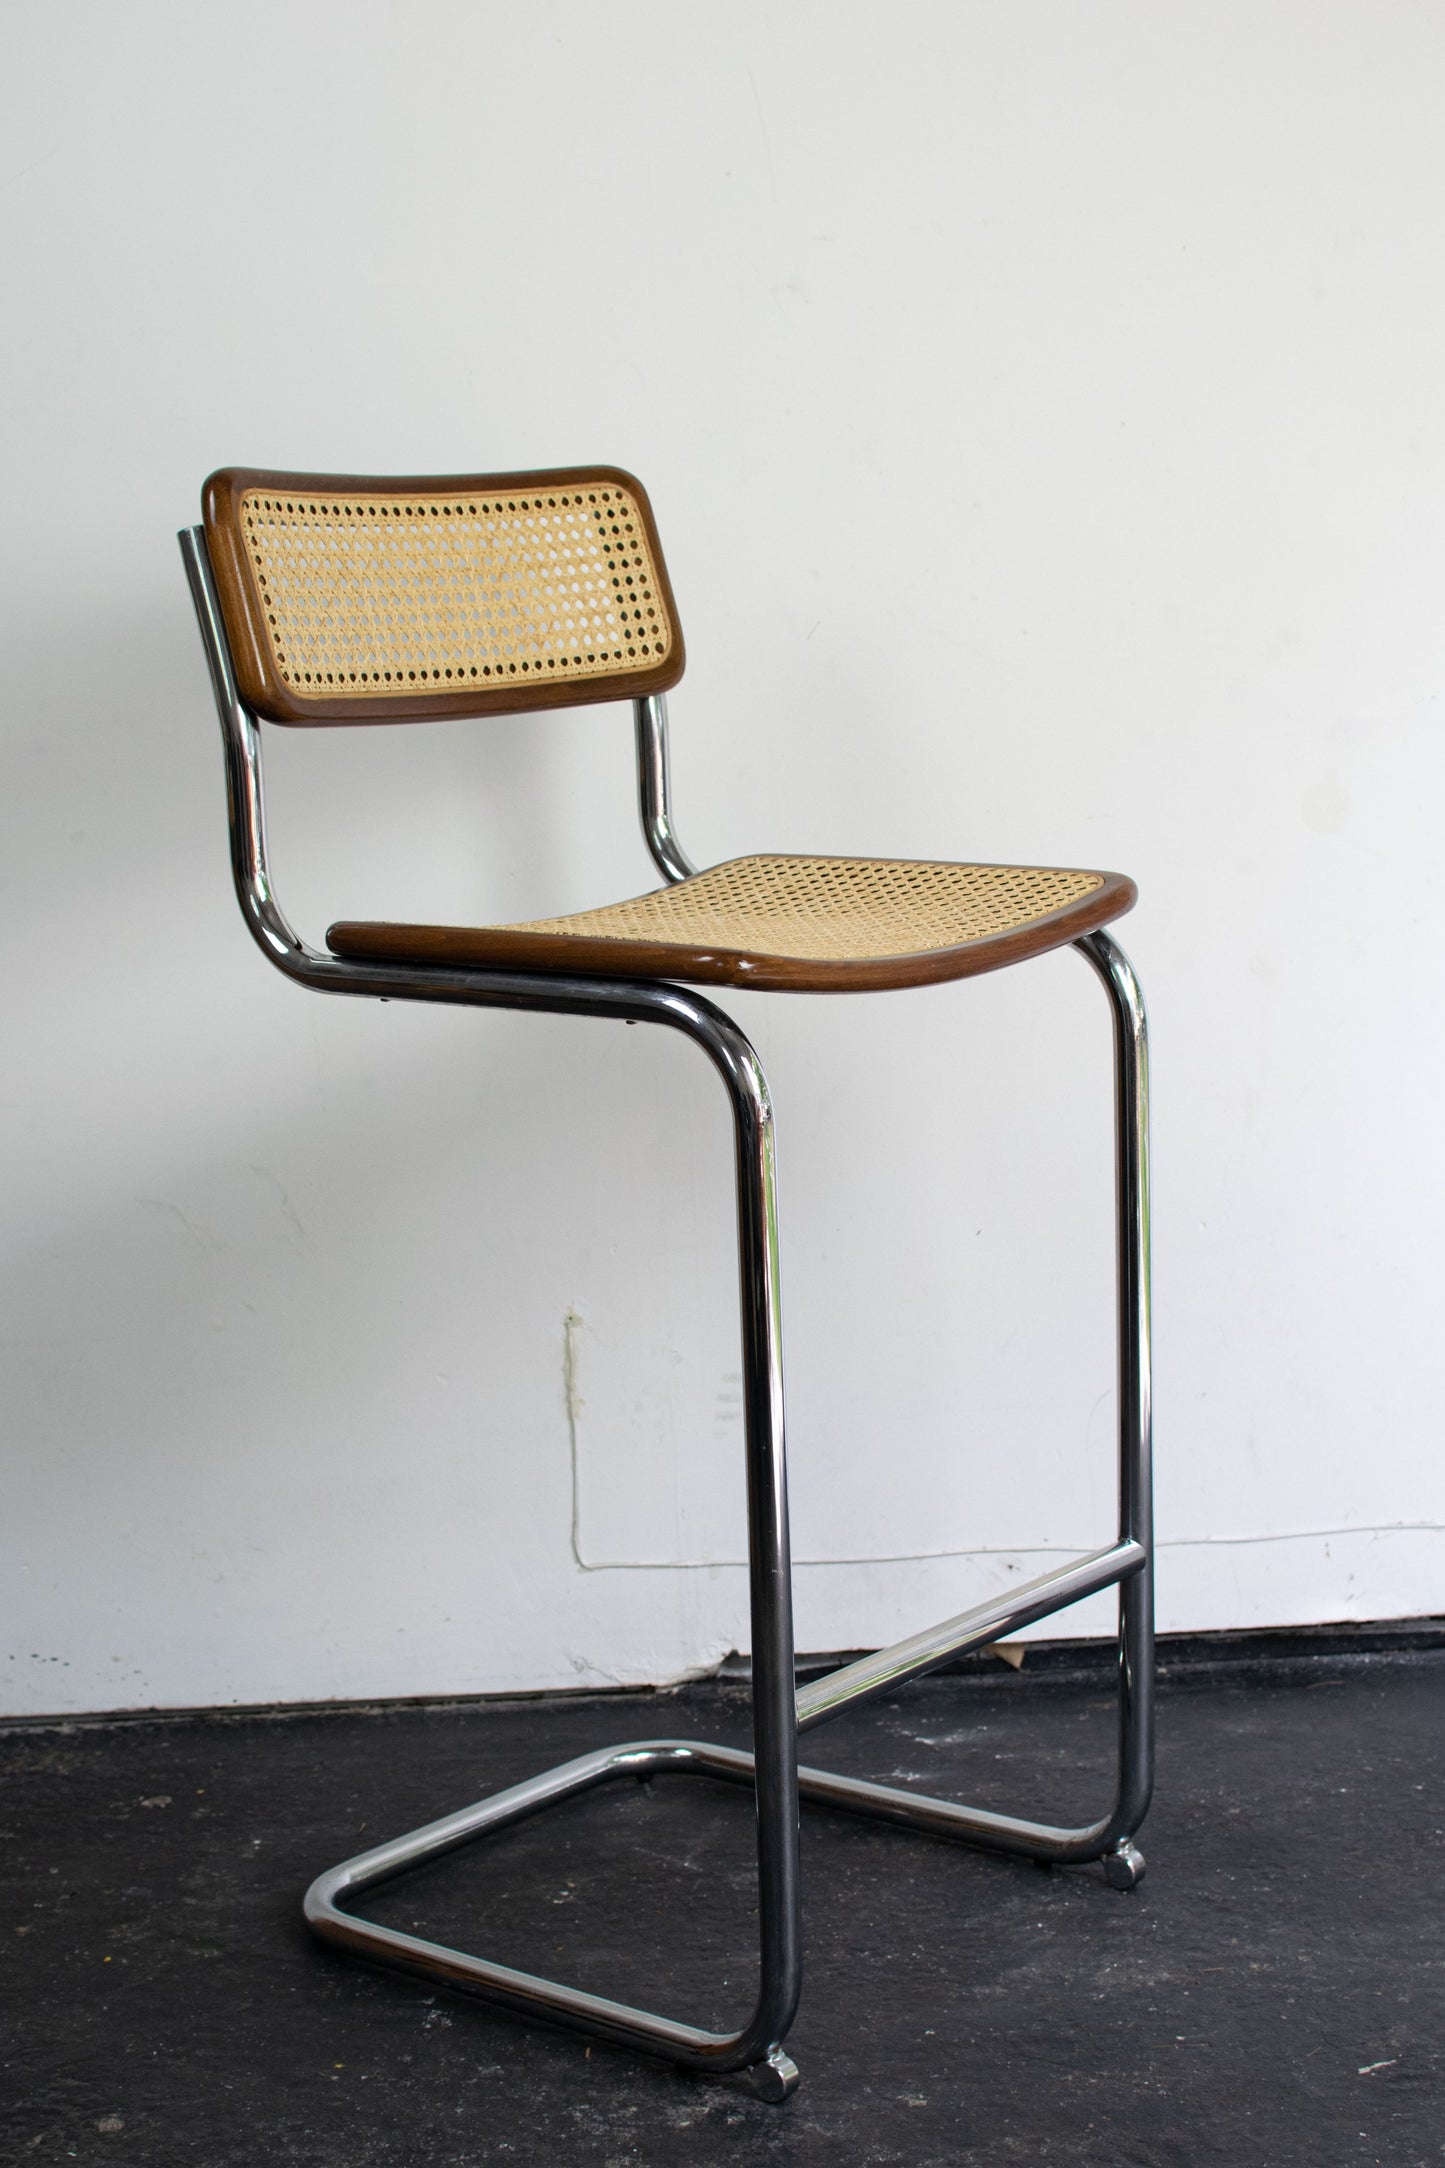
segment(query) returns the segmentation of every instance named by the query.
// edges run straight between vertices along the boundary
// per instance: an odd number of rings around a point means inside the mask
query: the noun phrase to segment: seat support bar
[[[1131,1538],[1087,1555],[1015,1589],[1006,1591],[936,1626],[848,1664],[798,1691],[796,1699],[798,1729],[801,1733],[854,1706],[861,1705],[938,1666],[967,1649],[986,1644],[1141,1571],[1148,1562],[1145,1546]]]

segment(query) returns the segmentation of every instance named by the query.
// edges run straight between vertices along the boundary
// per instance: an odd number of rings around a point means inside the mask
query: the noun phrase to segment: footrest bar
[[[804,1731],[840,1713],[844,1709],[871,1700],[973,1646],[982,1645],[1139,1572],[1147,1562],[1146,1548],[1129,1538],[1052,1571],[890,1647],[864,1657],[799,1690],[796,1696],[798,1730]]]

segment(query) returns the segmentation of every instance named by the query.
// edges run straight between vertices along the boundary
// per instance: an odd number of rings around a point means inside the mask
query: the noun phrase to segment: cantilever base
[[[1028,1857],[1043,1865],[1100,1861],[1111,1887],[1133,1888],[1144,1869],[1133,1840],[1148,1808],[1152,1777],[1152,1608],[1150,1478],[1147,1043],[1142,1000],[1132,969],[1102,931],[1077,944],[1107,988],[1114,1026],[1118,1383],[1119,1534],[1116,1542],[800,1690],[795,1685],[783,1427],[772,1111],[756,1054],[731,1020],[680,987],[324,961],[307,964],[314,983],[385,995],[591,1013],[662,1022],[689,1033],[712,1059],[731,1096],[736,1151],[756,1756],[703,1742],[647,1741],[596,1751],[357,1857],[318,1879],[306,1896],[306,1918],[317,1935],[355,1955],[470,1992],[510,2012],[668,2059],[698,2075],[744,2083],[764,2099],[786,2099],[799,2077],[783,2047],[801,1987],[797,1806],[799,1797],[922,1832]],[[733,2034],[706,2030],[359,1919],[345,1904],[410,1868],[602,1783],[672,1773],[710,1775],[757,1791],[760,1963],[758,1999],[749,2022]],[[1100,1821],[1072,1828],[1018,1818],[809,1768],[795,1769],[797,1733],[937,1665],[962,1649],[1055,1612],[1107,1585],[1118,1584],[1119,1763],[1113,1805]]]
[[[699,1774],[753,1787],[754,1755],[707,1742],[656,1739],[597,1750],[364,1853],[318,1877],[305,1896],[305,1917],[315,1935],[363,1959],[406,1970],[482,1998],[518,2016],[556,2024],[676,2062],[699,2075],[734,2079],[765,2101],[782,2102],[797,2087],[800,2073],[779,2042],[760,2038],[752,2025],[730,2035],[704,2030],[359,1918],[342,1904],[426,1861],[522,1820],[575,1793],[626,1777],[645,1779],[664,1774]],[[1132,1887],[1143,1873],[1144,1859],[1110,1820],[1074,1829],[1023,1820],[811,1768],[798,1769],[800,1796],[927,1833],[1029,1856],[1043,1865],[1104,1859],[1106,1880],[1114,1887]]]

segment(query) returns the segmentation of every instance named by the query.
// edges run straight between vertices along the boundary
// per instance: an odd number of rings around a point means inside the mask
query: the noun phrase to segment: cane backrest
[[[373,722],[622,700],[663,691],[682,675],[685,651],[650,507],[640,483],[618,469],[598,468],[480,477],[400,479],[303,475],[234,468],[213,474],[203,493],[206,532],[242,698],[259,715],[288,724]]]

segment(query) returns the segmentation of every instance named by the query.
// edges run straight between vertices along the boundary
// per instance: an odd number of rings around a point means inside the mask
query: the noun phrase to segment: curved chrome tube
[[[797,2081],[781,2049],[802,1989],[791,1567],[787,1501],[773,1110],[764,1073],[748,1038],[726,1013],[695,992],[671,983],[386,963],[332,957],[301,940],[278,906],[267,866],[259,729],[239,696],[202,529],[179,536],[208,658],[226,752],[233,876],[243,917],[264,954],[285,975],[319,991],[478,1006],[596,1015],[669,1025],[692,1039],[708,1056],[727,1088],[734,1124],[748,1499],[761,1951],[759,1998],[749,2023],[732,2035],[706,2033],[550,1982],[532,1981],[524,1992],[507,1983],[502,1969],[447,1953],[452,1970],[471,1965],[469,1984],[503,2001],[714,2073],[753,2069],[764,2087]],[[328,1911],[313,1923],[333,1938],[382,1946],[384,1931]],[[556,1791],[540,1781],[518,1790],[539,1805]]]
[[[260,740],[256,723],[240,699],[203,529],[182,530],[178,539],[200,627],[222,730],[225,755],[233,878],[245,923],[270,961],[295,976],[307,976],[301,965],[325,963],[328,959],[307,947],[290,927],[273,894],[267,865]]]
[[[656,694],[635,702],[636,745],[640,817],[644,839],[655,864],[670,883],[691,877],[698,870],[684,854],[673,830],[670,806],[670,771],[666,696]]]
[[[1112,1010],[1115,1057],[1115,1156],[1120,1540],[1140,1543],[1148,1556],[1143,1570],[1121,1585],[1119,1633],[1119,1790],[1107,1842],[1126,1846],[1146,1814],[1152,1793],[1154,1741],[1154,1635],[1152,1479],[1150,1135],[1148,1028],[1142,988],[1128,958],[1106,930],[1099,929],[1074,944],[1102,981]]]

